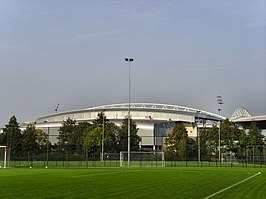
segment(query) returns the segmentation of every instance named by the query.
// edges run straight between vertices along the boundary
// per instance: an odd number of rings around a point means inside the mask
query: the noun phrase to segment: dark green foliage
[[[104,146],[105,151],[109,153],[120,152],[118,148],[118,141],[119,143],[118,137],[120,130],[118,126],[113,123],[110,122],[105,125]]]
[[[256,127],[255,123],[252,123],[247,134],[244,130],[238,128],[235,124],[226,119],[221,124],[221,132],[220,130],[221,138],[221,153],[228,153],[233,152],[237,158],[245,158],[247,149],[254,146],[262,146],[263,144],[263,135],[261,134],[261,130]],[[219,133],[219,128],[216,126],[212,126],[214,127],[208,129],[206,128],[201,129],[200,133],[201,149],[201,156],[209,159],[213,157],[218,157]],[[262,154],[257,153],[258,155]]]
[[[122,122],[122,124],[120,128],[119,127],[117,142],[117,152],[122,151],[127,151],[128,149],[128,118],[125,118]],[[136,123],[132,120],[130,118],[130,150],[133,151],[139,151],[139,144],[141,140],[141,138],[137,135],[138,129]]]
[[[252,122],[250,126],[249,127],[248,132],[245,139],[246,143],[247,155],[249,154],[251,156],[256,156],[261,157],[259,156],[264,156],[265,151],[263,151],[263,146],[262,146],[264,142],[263,141],[264,135],[263,137],[261,129],[258,128],[255,123]]]
[[[106,118],[103,113],[99,113],[97,119],[93,121],[93,128],[87,131],[83,140],[83,149],[90,153],[100,154],[102,146],[103,132],[104,127],[104,153],[118,153],[121,151],[127,151],[128,143],[128,120],[126,117],[123,121],[121,126],[119,127],[107,119]],[[131,132],[130,136],[131,144],[131,151],[138,151],[139,149],[140,138],[137,134],[138,130],[135,122],[131,120]]]
[[[49,157],[54,160],[60,156],[59,160],[69,160],[81,157],[85,159],[89,153],[93,153],[92,157],[98,156],[101,152],[102,144],[102,140],[104,147],[104,153],[117,153],[128,150],[128,118],[125,118],[120,126],[118,126],[108,120],[103,113],[99,113],[98,116],[92,124],[84,122],[79,123],[69,118],[63,122],[62,126],[59,130],[58,143],[52,146],[48,141],[48,135],[40,129],[35,129],[34,124],[29,125],[22,135],[19,125],[15,116],[11,117],[9,122],[5,127],[0,135],[0,145],[6,145],[11,154],[11,160],[20,159],[31,158],[35,155],[42,155],[40,159],[46,159],[49,150]],[[221,153],[234,153],[236,158],[247,159],[249,157],[256,157],[257,161],[261,161],[261,157],[264,157],[263,144],[263,136],[260,129],[252,122],[248,130],[245,131],[240,129],[234,124],[227,119],[221,123]],[[197,158],[197,145],[198,139],[188,138],[185,125],[177,124],[167,138],[165,138],[166,156],[170,155],[174,159],[191,160]],[[219,128],[215,125],[211,128],[204,128],[200,129],[200,154],[202,160],[217,160],[218,154]],[[131,126],[130,139],[131,151],[136,151],[140,150],[140,146],[141,138],[137,135],[138,131],[136,123],[131,120]],[[37,158],[38,156],[33,157]]]
[[[221,146],[224,146],[221,151],[222,152],[231,152],[229,151],[236,153],[238,149],[239,145],[240,141],[239,143],[240,138],[243,134],[243,130],[241,130],[233,123],[226,119],[221,124]]]
[[[188,136],[187,131],[184,125],[182,124],[177,124],[165,140],[166,150],[167,155],[176,156],[177,156],[182,160],[186,159],[187,155],[188,145]]]
[[[84,135],[82,131],[78,131],[81,129],[77,127],[76,121],[69,118],[67,120],[63,122],[62,127],[60,127],[59,132],[59,138],[58,136],[59,143],[58,141],[59,146],[62,150],[67,152],[72,151],[80,150],[81,148],[81,142],[82,140]]]
[[[48,139],[48,134],[42,130],[40,129],[35,129],[36,139],[36,141],[38,145],[40,151],[46,151],[47,149],[47,145],[49,145],[50,147],[51,144]]]
[[[200,137],[201,153],[201,157],[204,159],[211,159],[213,156],[214,158],[217,151],[219,136],[219,129],[218,127],[213,125],[211,129],[203,128],[200,132]]]
[[[110,122],[106,117],[103,112],[99,112],[101,113],[98,113],[97,118],[93,121],[93,125],[94,124],[98,126],[103,126],[103,122],[105,126],[107,124]]]
[[[104,139],[104,152],[115,152],[116,150],[116,145],[117,141],[116,140],[118,132],[118,127],[113,123],[108,120],[104,114],[105,113],[99,113],[97,118],[93,121],[93,123],[90,127],[90,128],[85,131],[84,137],[82,141],[83,145],[83,149],[88,153],[95,153],[98,155],[100,154],[102,146],[102,139]],[[104,135],[103,137],[103,133],[104,131]]]
[[[96,127],[87,132],[83,140],[83,149],[88,153],[95,153],[99,154],[100,152],[101,145],[102,133],[102,128],[98,127]]]
[[[247,145],[250,146],[257,145],[261,145],[263,144],[263,140],[264,136],[263,137],[261,129],[258,128],[254,122],[253,121],[249,127],[249,130],[247,136]]]
[[[1,137],[1,145],[5,145],[7,146],[11,153],[11,157],[13,158],[14,156],[17,157],[21,155],[22,151],[22,136],[19,124],[15,116],[12,116],[10,119],[9,123],[7,124],[3,130],[3,133]]]
[[[23,132],[22,141],[22,147],[24,155],[27,155],[29,161],[30,160],[31,160],[34,154],[35,154],[39,151],[39,147],[37,141],[37,136],[35,127],[31,124],[29,124]]]

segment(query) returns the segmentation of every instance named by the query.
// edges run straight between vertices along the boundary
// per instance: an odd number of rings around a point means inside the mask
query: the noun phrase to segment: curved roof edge
[[[251,115],[248,110],[244,107],[241,107],[237,108],[234,112],[231,117],[231,120],[233,120],[241,118],[250,118],[251,116]]]
[[[197,114],[197,113],[210,116],[214,118],[223,119],[221,120],[227,119],[224,117],[213,113],[198,109],[175,105],[166,104],[152,103],[132,103],[131,102],[130,107],[133,111],[134,109],[139,110],[153,110],[170,111],[183,112],[187,112]],[[92,110],[99,111],[120,109],[128,109],[128,103],[120,103],[122,104],[118,104],[104,105],[98,106],[82,109],[73,110],[56,113],[43,116],[37,119],[38,120],[42,118],[70,113],[82,112],[87,111],[94,111]]]

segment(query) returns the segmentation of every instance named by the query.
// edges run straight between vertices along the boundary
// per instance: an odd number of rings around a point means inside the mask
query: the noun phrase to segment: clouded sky
[[[218,104],[215,97],[220,94],[224,100],[223,116],[230,117],[237,107],[246,107],[252,115],[266,114],[266,0],[260,0],[143,0],[42,0],[0,0],[0,128],[7,124],[11,115],[16,115],[20,123],[53,113],[59,102],[59,111],[65,111],[115,103],[123,103],[128,101],[128,64],[124,61],[124,57],[131,57],[135,60],[132,64],[132,102],[151,102],[187,106],[217,113]]]

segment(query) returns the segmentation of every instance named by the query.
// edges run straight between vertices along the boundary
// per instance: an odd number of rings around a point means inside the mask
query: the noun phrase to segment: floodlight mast
[[[201,162],[200,149],[201,151],[200,146],[200,136],[198,124],[199,122],[199,117],[200,111],[196,111],[197,115],[196,123],[197,129],[197,137],[198,141],[197,139],[198,145],[198,164],[202,163]]]
[[[103,124],[102,135],[102,150],[101,157],[101,161],[104,161],[104,146],[105,132],[105,117],[104,119],[105,115],[104,112],[102,112],[103,119],[102,123],[103,122],[102,126]]]
[[[219,141],[218,145],[219,159],[219,163],[221,163],[221,119],[219,119]],[[222,99],[222,96],[217,96],[217,101],[220,106],[218,109],[219,113],[220,117],[222,113],[222,104],[224,103]]]
[[[130,167],[130,110],[131,94],[131,62],[135,61],[134,60],[133,58],[125,58],[125,61],[128,62],[129,66],[129,72],[128,76],[129,74],[128,83],[129,84],[128,87],[129,85],[128,92],[128,167]]]

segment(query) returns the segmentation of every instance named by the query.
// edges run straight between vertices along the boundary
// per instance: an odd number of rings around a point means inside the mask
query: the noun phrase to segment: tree
[[[65,121],[63,121],[62,127],[59,128],[59,134],[58,138],[59,142],[58,143],[60,147],[62,150],[67,152],[68,153],[71,149],[75,148],[75,145],[77,141],[75,138],[76,138],[75,131],[76,125],[76,121],[71,119],[72,118],[69,118]]]
[[[47,145],[51,144],[50,143],[48,138],[48,134],[42,130],[40,129],[35,129],[36,139],[37,144],[40,150],[43,151],[47,149]]]
[[[97,127],[95,128],[99,127],[102,129],[101,136],[101,145],[104,144],[104,152],[115,152],[115,149],[117,137],[118,127],[108,119],[106,117],[103,112],[99,113],[98,112],[98,116],[93,122],[93,124]]]
[[[249,146],[258,145],[263,145],[263,140],[264,136],[262,134],[261,128],[260,130],[256,125],[256,123],[252,122],[249,127],[249,129],[247,137],[247,143]]]
[[[100,127],[96,127],[87,132],[87,133],[84,138],[83,143],[83,149],[88,153],[95,153],[99,154],[100,152],[101,146],[101,142],[102,128]]]
[[[248,151],[252,151],[251,152],[253,156],[262,156],[263,154],[263,149],[262,145],[264,144],[263,140],[264,136],[262,135],[262,131],[256,125],[256,123],[252,122],[249,127],[248,133],[247,136],[247,142]]]
[[[17,121],[17,119],[14,114],[14,116],[11,117],[9,122],[5,127],[3,130],[2,141],[2,145],[6,145],[7,146],[10,153],[11,153],[11,157],[16,156],[17,158],[20,154],[22,150],[21,143],[22,136],[19,124]]]
[[[111,122],[110,122],[105,125],[104,146],[104,151],[107,152],[112,153],[116,152],[120,152],[119,147],[119,142],[118,137],[119,139],[120,128],[118,126]]]
[[[85,131],[85,135],[83,141],[83,148],[86,152],[87,153],[91,153],[100,154],[100,152],[102,148],[102,144],[104,144],[104,150],[105,154],[107,152],[112,153],[117,151],[117,145],[118,141],[117,141],[119,133],[119,127],[113,123],[109,121],[103,113],[99,113],[97,118],[94,120],[92,125],[90,125],[90,128]],[[104,137],[103,135],[104,132]]]
[[[244,131],[240,129],[233,123],[228,120],[230,119],[227,119],[221,122],[220,136],[221,140],[220,138],[221,153],[227,153],[232,152],[238,155],[239,157],[243,155],[244,146],[246,142],[246,136]],[[213,125],[212,128],[207,129],[203,128],[200,133],[201,145],[201,151],[202,157],[206,157],[210,158],[214,156],[217,157],[219,152],[218,148],[219,144],[219,128],[215,125]]]
[[[238,149],[237,156],[239,158],[244,158],[246,156],[246,152],[248,144],[248,137],[244,130],[241,130],[241,133],[239,137]]]
[[[128,149],[128,118],[124,118],[126,119],[123,119],[122,124],[119,129],[117,139],[117,152],[123,151],[127,151]],[[130,120],[130,150],[133,151],[139,151],[139,144],[141,140],[141,138],[136,134],[138,133],[138,129],[136,124],[131,118]]]
[[[182,124],[177,124],[169,134],[167,138],[165,140],[166,149],[166,153],[172,156],[177,156],[177,155],[182,159],[184,160],[186,158],[187,154],[187,150],[188,136],[187,131],[184,125]]]
[[[86,133],[87,132],[95,127],[95,126],[87,122],[81,122],[77,124],[75,130],[77,132],[79,132],[80,136],[83,137],[84,137],[84,136]]]
[[[232,152],[236,153],[237,152],[239,143],[240,137],[243,132],[233,123],[228,120],[230,119],[225,119],[221,124],[221,145],[224,150],[223,152]]]
[[[33,154],[36,154],[38,152],[39,148],[39,147],[36,141],[37,141],[37,137],[36,130],[33,124],[28,124],[26,128],[23,132],[22,141],[22,146],[24,154],[27,154],[28,158],[28,160],[32,159]]]
[[[219,128],[215,125],[213,125],[212,128],[208,128],[204,127],[204,128],[200,130],[200,141],[201,149],[201,158],[205,158],[209,159],[213,156],[218,152],[217,147],[218,147],[219,135]]]
[[[97,118],[93,121],[93,125],[94,124],[98,126],[103,126],[103,122],[105,126],[106,125],[110,122],[109,119],[107,119],[103,112],[99,112],[101,113],[98,113]]]

